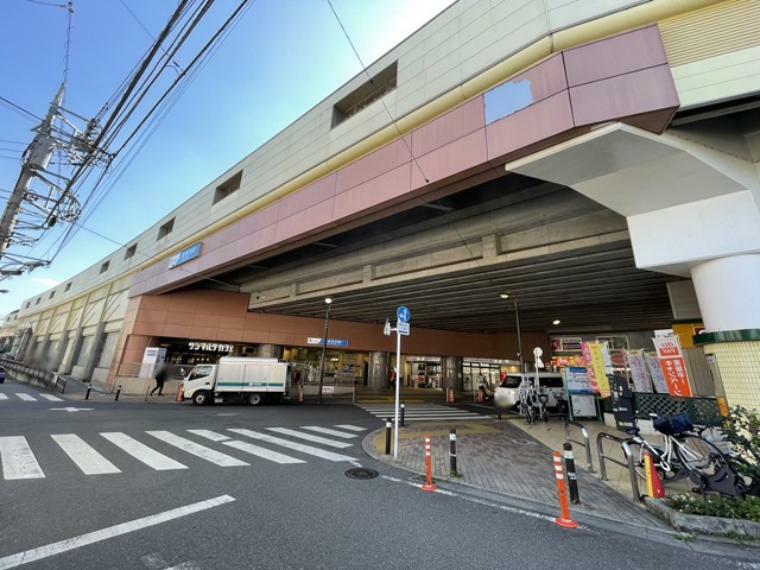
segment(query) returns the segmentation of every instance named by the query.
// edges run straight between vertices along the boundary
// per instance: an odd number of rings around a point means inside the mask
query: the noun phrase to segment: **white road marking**
[[[555,518],[550,516],[514,507],[467,496],[461,494],[438,488],[434,493],[453,497],[478,504],[487,506],[513,513],[519,514],[533,518],[548,521],[553,523]],[[380,477],[391,482],[406,484],[418,488],[423,484],[384,475]],[[584,528],[582,525],[580,528]]]
[[[45,476],[37,461],[35,456],[28,444],[26,438],[22,436],[10,436],[6,437],[0,437],[0,463],[2,467],[3,476],[5,480],[29,479],[44,478]]]
[[[337,437],[348,439],[357,437],[357,434],[353,433],[347,433],[336,430],[331,429],[318,426],[300,426],[304,429]]]
[[[331,461],[342,461],[357,462],[355,458],[348,456],[293,442],[263,433],[245,429],[230,428],[229,431],[243,435],[252,438],[298,451],[307,454],[316,456]]]
[[[366,431],[366,428],[348,424],[342,424],[341,425],[337,425],[333,426],[335,427],[351,431],[359,432]]]
[[[93,475],[117,473],[121,472],[119,469],[88,444],[75,434],[52,434],[51,437],[80,469],[85,475]]]
[[[160,430],[156,431],[147,431],[148,434],[164,442],[205,460],[223,467],[242,466],[246,466],[250,464],[233,457],[196,443],[167,431]]]
[[[193,561],[187,561],[178,565],[166,568],[165,570],[200,570],[200,566],[199,566]]]
[[[40,394],[41,397],[46,399],[50,401],[54,401],[59,402],[63,401],[62,399],[53,395],[45,394]]]
[[[100,435],[139,461],[157,471],[168,470],[187,469],[187,466],[178,462],[171,458],[149,447],[129,436],[121,432],[101,432]]]
[[[23,393],[16,393],[16,396],[25,401],[37,401],[37,399],[30,395],[31,394]]]
[[[289,464],[306,463],[305,461],[261,447],[245,442],[234,440],[226,441],[223,444],[256,456],[281,464]]]
[[[8,398],[8,396],[6,394],[0,393],[0,400],[7,400]]]
[[[1,558],[0,559],[0,570],[8,570],[28,563],[35,562],[59,554],[146,528],[216,507],[236,500],[228,495],[222,495],[217,497],[130,521],[33,549]]]
[[[70,412],[87,411],[91,411],[95,408],[80,408],[69,406],[70,407],[56,408],[50,408],[51,411],[63,411]]]
[[[298,438],[328,446],[343,449],[353,446],[351,443],[340,442],[328,439],[323,437],[301,432],[286,428],[275,427],[266,429],[293,437]]]
[[[187,431],[194,434],[199,436],[210,440],[215,442],[226,441],[230,439],[229,437],[223,434],[209,430],[201,429],[188,429]]]

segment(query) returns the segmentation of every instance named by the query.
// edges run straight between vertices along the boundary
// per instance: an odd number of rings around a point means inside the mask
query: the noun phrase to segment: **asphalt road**
[[[84,569],[403,568],[676,568],[737,568],[737,561],[695,552],[688,547],[656,542],[601,529],[564,530],[545,519],[477,501],[467,495],[425,494],[412,485],[408,473],[372,461],[360,448],[363,435],[380,426],[380,420],[351,405],[246,407],[227,405],[200,408],[186,405],[43,400],[34,387],[1,383],[0,389],[0,446],[6,449],[0,486],[0,568],[12,568],[30,558],[40,558],[21,567],[33,569]],[[221,453],[247,465],[220,466],[146,432],[165,432]],[[37,478],[9,478],[8,448],[21,442],[32,451],[37,467],[23,473]],[[121,432],[161,455],[147,459],[142,446],[137,452],[143,462],[100,434]],[[220,441],[214,442],[188,430],[207,430],[257,447],[266,457],[255,456]],[[343,475],[355,462],[380,472],[373,480],[352,480]],[[243,428],[281,440],[259,441],[229,430]],[[298,438],[270,427],[326,438],[332,445]],[[167,467],[166,458],[186,468],[156,470],[143,461]],[[282,445],[282,441],[304,445],[319,457]],[[102,474],[84,474],[77,463],[90,470],[119,470]],[[338,430],[342,437],[301,426]],[[21,401],[16,393],[30,393],[37,401]],[[69,407],[94,409],[72,412],[50,408]],[[61,434],[76,434],[76,438],[51,438]]]

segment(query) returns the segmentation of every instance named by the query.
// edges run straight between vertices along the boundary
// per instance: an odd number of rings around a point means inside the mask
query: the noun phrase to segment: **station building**
[[[679,335],[698,392],[724,391],[730,403],[760,408],[760,5],[752,0],[607,0],[603,1],[459,0],[271,139],[118,250],[62,284],[28,300],[0,332],[17,357],[96,384],[142,391],[146,349],[160,348],[168,361],[182,365],[213,360],[225,353],[279,357],[314,368],[323,336],[328,338],[327,372],[371,389],[387,387],[395,341],[383,335],[383,325],[401,304],[412,308],[412,333],[404,342],[401,372],[405,385],[472,390],[477,383],[517,368],[520,339],[526,361],[536,345],[558,361],[572,359],[577,339],[601,339],[626,348],[651,348],[652,331],[673,328]],[[326,297],[331,297],[329,329],[325,336]]]

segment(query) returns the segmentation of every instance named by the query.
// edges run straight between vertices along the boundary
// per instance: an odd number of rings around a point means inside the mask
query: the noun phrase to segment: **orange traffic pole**
[[[298,400],[297,400],[300,405],[304,402],[304,391],[303,384],[299,383],[298,388],[298,397],[297,395]]]
[[[426,482],[422,485],[421,489],[425,492],[431,493],[437,491],[437,485],[433,482],[432,473],[431,443],[431,436],[426,434],[424,437],[425,455],[426,478]]]
[[[565,479],[562,463],[562,454],[558,451],[553,451],[553,459],[555,475],[557,482],[561,511],[561,516],[554,519],[555,523],[559,526],[566,528],[576,528],[579,526],[577,522],[571,518]]]
[[[452,405],[455,404],[455,393],[453,388],[449,388],[448,393],[448,404]]]
[[[184,400],[184,388],[183,384],[179,384],[175,400],[177,402],[183,402]]]
[[[644,453],[645,471],[646,475],[647,491],[649,497],[659,499],[665,497],[665,493],[663,484],[653,462],[651,453],[645,449]]]

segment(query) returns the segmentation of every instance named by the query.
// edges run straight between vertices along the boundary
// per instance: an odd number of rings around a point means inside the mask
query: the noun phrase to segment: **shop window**
[[[333,108],[332,121],[331,127],[335,127],[392,91],[397,87],[397,61],[393,63],[375,75],[348,95],[336,103]]]
[[[213,201],[212,203],[215,204],[224,199],[239,189],[241,185],[242,175],[242,170],[218,186],[215,191]]]
[[[126,260],[131,258],[135,255],[137,246],[137,244],[132,244],[134,245],[129,246],[126,250],[124,258]]]
[[[172,218],[160,226],[158,232],[157,241],[169,235],[173,230],[174,223],[176,218]]]
[[[108,270],[110,265],[110,261],[106,261],[101,265],[99,274],[103,274],[104,273]]]

